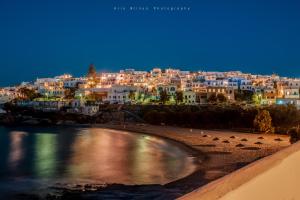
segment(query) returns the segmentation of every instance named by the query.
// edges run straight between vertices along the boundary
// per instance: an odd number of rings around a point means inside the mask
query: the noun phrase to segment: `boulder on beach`
[[[1,115],[0,120],[0,124],[6,124],[6,125],[15,123],[16,121],[16,117],[14,117],[14,116],[10,114],[5,114],[7,115]]]
[[[0,114],[6,114],[7,112],[1,108],[0,109]]]
[[[284,141],[280,138],[276,138],[273,140],[278,141]]]
[[[241,149],[246,150],[260,150],[260,148],[258,147],[244,147]]]
[[[75,121],[70,120],[66,120],[62,123],[65,125],[74,125],[75,123]]]
[[[62,125],[64,123],[62,122],[64,121],[60,120],[56,122],[56,125]]]
[[[40,121],[37,119],[29,119],[22,122],[24,124],[31,125],[35,125],[40,124]]]

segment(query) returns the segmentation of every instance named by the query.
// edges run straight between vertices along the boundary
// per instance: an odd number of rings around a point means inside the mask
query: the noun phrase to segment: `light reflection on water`
[[[56,146],[57,138],[55,134],[47,133],[38,133],[34,135],[36,143],[35,142],[34,169],[35,175],[41,178],[49,178],[55,175],[56,171],[57,164],[56,155],[57,148]]]
[[[39,184],[44,181],[62,181],[82,184],[89,181],[94,181],[98,183],[148,184],[163,184],[186,176],[195,170],[194,158],[189,155],[186,151],[177,146],[159,138],[146,135],[96,128],[11,128],[11,129],[0,127],[0,193],[2,184],[10,182],[17,184],[20,181],[28,180],[35,181]]]
[[[24,154],[23,155],[22,146],[22,141],[25,134],[26,136],[26,132],[18,132],[13,131],[10,135],[10,139],[11,143],[9,153],[9,162],[12,169],[15,169],[17,166],[18,162],[22,159]]]

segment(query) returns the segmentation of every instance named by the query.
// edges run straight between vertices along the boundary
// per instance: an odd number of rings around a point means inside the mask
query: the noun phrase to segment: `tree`
[[[218,102],[226,102],[227,100],[227,99],[223,93],[219,93],[218,95],[217,93],[217,98]]]
[[[210,95],[207,100],[208,100],[209,103],[216,103],[218,99],[217,98],[216,94],[214,93]]]
[[[93,92],[91,93],[84,98],[88,101],[93,101],[91,102],[96,101],[102,101],[103,99],[103,95],[99,94],[95,92]]]
[[[87,77],[90,78],[96,78],[96,69],[94,64],[90,64],[88,70]]]
[[[168,101],[170,97],[169,96],[165,90],[161,90],[160,93],[160,102],[162,102],[164,104]]]
[[[33,100],[33,99],[41,97],[41,96],[43,96],[38,93],[37,92],[35,89],[31,89],[26,87],[23,87],[18,90],[18,91],[23,97],[24,98],[29,100]]]
[[[300,138],[300,129],[299,124],[298,126],[293,128],[288,131],[288,133],[290,136],[290,142],[293,143],[297,142]]]
[[[133,100],[131,101],[135,100],[135,92],[134,91],[130,91],[128,96],[130,100]]]
[[[278,88],[278,82],[277,81],[273,81],[274,85],[274,89],[277,90]]]
[[[157,124],[155,125],[159,124],[167,122],[166,121],[166,113],[162,111],[151,110],[147,112],[146,112],[144,116],[143,117],[144,120],[148,123],[153,124]]]
[[[268,107],[268,112],[269,110],[271,117],[272,115],[272,124],[276,127],[289,127],[298,126],[296,125],[300,124],[300,112],[295,105],[290,104],[288,105],[275,105]]]
[[[98,82],[99,84],[99,79],[97,78],[97,74],[96,69],[94,65],[95,64],[90,64],[88,70],[87,76],[89,80],[89,82],[88,83],[91,88],[95,87],[97,84]]]
[[[157,90],[154,86],[151,91],[151,93],[156,95],[157,94]]]
[[[176,91],[176,97],[175,95],[176,100],[176,104],[177,104],[181,102],[183,102],[183,92],[181,91]]]
[[[261,103],[262,95],[260,94],[253,94],[252,98],[252,102],[255,104],[259,105]]]
[[[245,90],[237,89],[239,90],[235,91],[235,100],[238,101],[244,101],[251,102],[253,100],[253,96],[254,92],[253,91]]]
[[[64,90],[66,91],[65,92],[64,97],[67,99],[74,99],[75,98],[75,94],[76,88],[68,88]]]
[[[274,127],[272,125],[272,119],[270,114],[269,111],[265,110],[259,110],[256,116],[255,117],[253,124],[254,124],[254,128],[260,132],[267,133],[273,133],[274,131]]]

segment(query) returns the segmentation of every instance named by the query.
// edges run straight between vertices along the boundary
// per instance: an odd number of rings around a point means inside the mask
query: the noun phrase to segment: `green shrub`
[[[290,136],[290,142],[293,143],[297,142],[300,138],[300,129],[299,127],[295,128],[295,127],[291,129],[290,129],[288,133]]]
[[[265,110],[259,110],[255,118],[253,123],[254,125],[255,130],[260,131],[258,132],[269,133],[273,133],[274,131],[274,127],[272,125],[272,119],[270,115],[269,111]]]

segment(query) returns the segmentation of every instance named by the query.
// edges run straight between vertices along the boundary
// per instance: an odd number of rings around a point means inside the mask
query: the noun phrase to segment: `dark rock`
[[[37,119],[31,119],[23,121],[23,124],[32,125],[36,125],[40,124],[40,121]]]
[[[261,148],[257,147],[245,147],[240,149],[247,150],[259,150]]]
[[[39,200],[41,199],[40,196],[39,196],[35,194],[17,194],[11,199],[22,200]]]
[[[200,144],[198,145],[194,145],[192,146],[205,147],[216,147],[216,145],[214,144]]]
[[[222,155],[231,154],[231,152],[221,151],[210,151],[205,153],[210,154],[216,154],[219,155],[217,154]]]
[[[244,147],[246,145],[241,144],[237,144],[236,147]]]
[[[65,125],[73,125],[77,122],[71,120],[67,120],[62,123]]]

